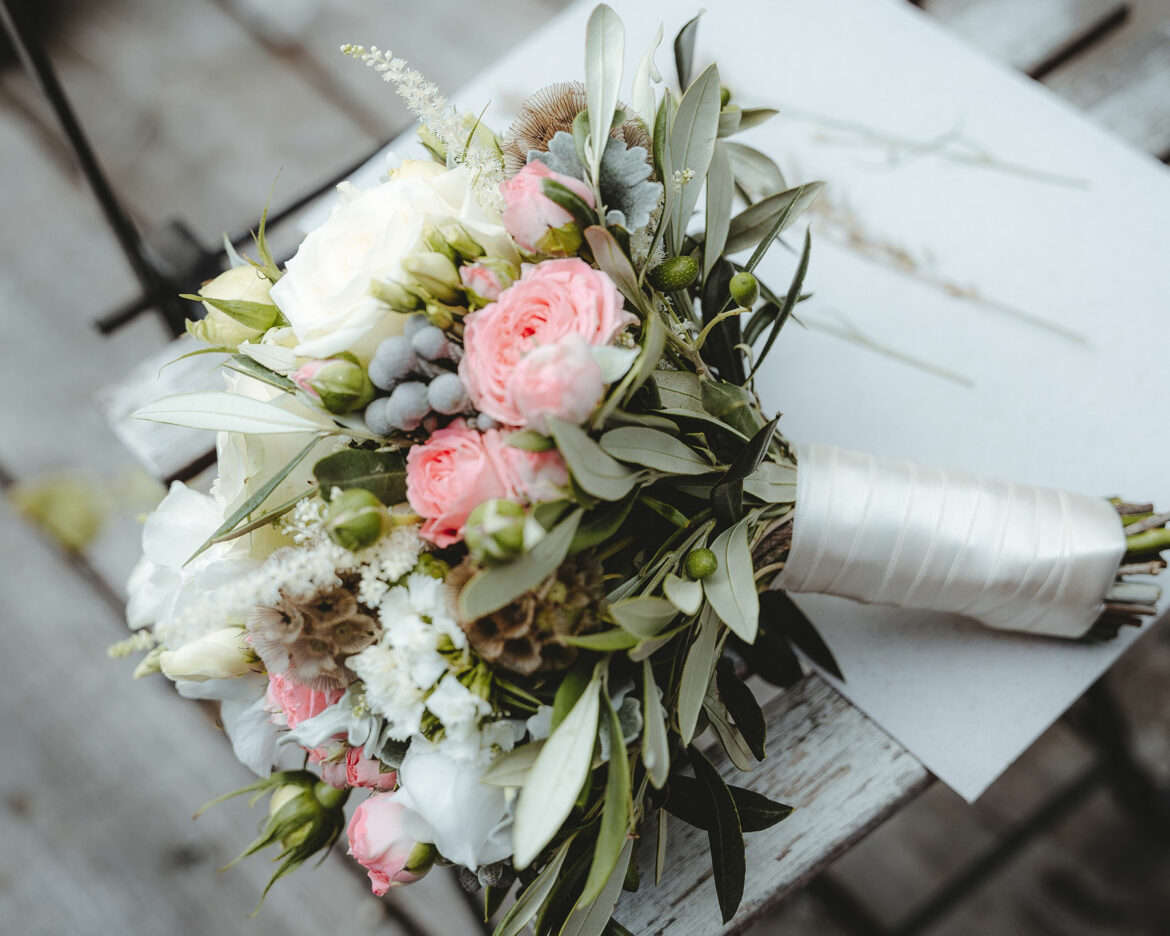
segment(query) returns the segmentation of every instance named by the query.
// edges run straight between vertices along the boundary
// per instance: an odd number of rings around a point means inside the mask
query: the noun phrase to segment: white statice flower
[[[425,709],[426,690],[416,685],[415,672],[412,668],[410,659],[406,654],[380,644],[376,644],[349,658],[346,663],[365,685],[365,702],[371,710],[386,719],[390,737],[396,740],[406,740],[420,733]]]
[[[490,761],[493,748],[497,746],[494,727],[500,722],[489,723],[481,729],[481,724],[492,712],[492,706],[486,699],[464,686],[454,674],[447,673],[428,697],[426,703],[428,710],[442,722],[444,733],[437,746],[446,754],[456,760],[478,762],[486,759]],[[508,727],[508,741],[511,742],[511,729]]]
[[[406,316],[396,312],[370,291],[372,282],[400,284],[409,278],[402,264],[411,255],[431,252],[425,241],[427,233],[454,225],[467,232],[488,254],[515,261],[516,256],[498,211],[481,207],[473,192],[471,175],[466,167],[446,169],[430,161],[410,160],[393,172],[391,180],[364,191],[346,182],[339,186],[340,200],[327,220],[309,233],[286,266],[286,273],[271,289],[271,298],[288,320],[299,341],[296,354],[320,359],[347,350],[366,360],[384,338],[401,332]]]

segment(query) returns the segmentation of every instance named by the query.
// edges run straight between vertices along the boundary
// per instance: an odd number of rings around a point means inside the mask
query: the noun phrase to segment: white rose
[[[264,334],[277,316],[273,309],[270,317],[262,316],[249,325],[204,301],[205,316],[200,320],[187,322],[187,331],[196,338],[214,346],[236,347],[242,342],[255,340]],[[223,272],[200,288],[199,295],[212,299],[231,301],[241,301],[266,305],[271,305],[269,280],[253,266],[246,264]]]
[[[419,737],[412,741],[398,774],[400,788],[394,797],[404,806],[403,825],[405,832],[417,841],[433,844],[447,860],[474,869],[508,858],[512,853],[511,832],[512,819],[505,790],[479,782],[487,764],[455,760]]]
[[[210,679],[233,679],[245,675],[253,670],[257,657],[245,639],[246,631],[239,627],[229,627],[217,630],[176,650],[164,650],[159,657],[159,665],[164,675],[171,680],[187,679],[200,682]]]
[[[437,229],[457,221],[490,255],[515,257],[498,212],[481,208],[474,196],[466,168],[448,170],[431,162],[415,160],[405,162],[388,181],[364,192],[345,182],[339,188],[341,199],[327,220],[308,234],[270,295],[288,320],[299,341],[297,354],[320,359],[347,350],[366,360],[383,338],[400,331],[404,318],[370,295],[371,282],[403,280],[402,258],[425,248],[421,241],[429,225]]]
[[[225,514],[223,498],[197,492],[176,481],[154,512],[147,518],[143,531],[143,557],[131,574],[128,584],[127,621],[133,627],[152,625],[164,645],[179,646],[190,639],[177,623],[183,611],[199,607],[216,588],[249,570],[254,565],[234,552],[231,543],[215,544],[189,563],[192,555],[223,522]]]

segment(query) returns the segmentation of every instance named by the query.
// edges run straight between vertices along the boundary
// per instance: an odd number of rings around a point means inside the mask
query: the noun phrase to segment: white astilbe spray
[[[504,180],[502,154],[497,147],[485,145],[475,132],[476,127],[467,123],[436,85],[402,59],[393,56],[393,52],[352,44],[341,45],[342,53],[361,61],[382,75],[384,80],[395,85],[396,91],[423,128],[431,133],[442,143],[447,155],[448,168],[465,165],[471,174],[475,196],[482,206],[501,209],[503,204],[498,185]]]

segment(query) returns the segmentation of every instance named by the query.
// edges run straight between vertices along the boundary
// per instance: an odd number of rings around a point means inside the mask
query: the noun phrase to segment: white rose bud
[[[278,314],[270,295],[271,282],[251,264],[227,270],[201,287],[198,296],[214,300],[251,303],[271,307],[271,312],[234,316],[206,301],[202,302],[207,315],[201,320],[187,322],[187,332],[210,345],[236,348],[241,342],[258,340],[275,322]]]
[[[200,682],[210,679],[228,679],[241,677],[252,670],[258,658],[245,639],[245,629],[237,627],[228,627],[213,632],[174,651],[164,651],[159,655],[158,662],[163,674],[171,680],[185,679]]]

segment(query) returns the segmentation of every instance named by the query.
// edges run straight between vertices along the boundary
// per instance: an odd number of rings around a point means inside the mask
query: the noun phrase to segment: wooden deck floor
[[[50,119],[21,74],[9,69],[0,76],[0,357],[7,401],[0,408],[0,485],[29,485],[56,471],[80,472],[108,502],[108,520],[79,565],[0,503],[0,565],[6,590],[0,659],[0,842],[0,931],[49,934],[262,933],[317,931],[459,934],[476,931],[447,880],[438,875],[383,902],[368,897],[363,881],[341,857],[278,888],[257,921],[245,921],[268,871],[261,860],[221,876],[213,872],[252,831],[243,807],[227,807],[192,824],[187,818],[201,803],[246,778],[200,710],[174,697],[162,683],[129,685],[129,664],[105,661],[102,647],[124,635],[115,605],[137,552],[138,516],[150,496],[93,402],[96,393],[167,340],[149,317],[104,340],[89,325],[98,314],[131,298],[135,287],[81,180],[64,155]],[[342,41],[374,43],[406,53],[442,85],[454,88],[563,5],[562,0],[516,0],[492,5],[490,18],[474,0],[450,0],[435,11],[393,0],[90,0],[72,3],[50,43],[55,62],[113,178],[144,226],[182,217],[206,243],[252,224],[278,171],[275,205],[330,176],[405,125],[408,119],[387,87],[334,52]],[[1133,824],[1105,794],[1094,794],[933,929],[932,934],[1157,934],[1170,932],[1170,843]],[[999,837],[1029,805],[1073,777],[1089,755],[1067,728],[1058,726],[973,809],[937,786],[832,867],[825,886],[854,900],[882,924],[896,923],[952,869]],[[1141,753],[1170,780],[1170,639],[1153,634],[1117,668],[1114,680],[1138,729]],[[758,924],[755,933],[833,934],[857,932],[806,893]],[[1170,17],[1170,0],[1141,0],[1098,53],[1115,54]],[[1156,152],[1166,127],[1134,123],[1131,112],[1108,104],[1099,116]],[[1089,105],[1100,88],[1059,67],[1049,81]],[[290,27],[291,9],[319,10]],[[285,10],[278,30],[271,10]]]

